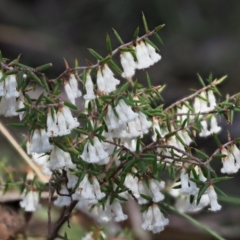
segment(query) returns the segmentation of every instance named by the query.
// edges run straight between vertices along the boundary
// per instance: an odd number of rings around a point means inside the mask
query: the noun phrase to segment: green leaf
[[[15,65],[24,69],[25,70],[32,71],[36,70],[35,69],[29,66],[25,65],[21,63],[16,63]]]
[[[148,33],[149,31],[146,19],[144,14],[142,11],[142,18],[144,26],[145,32]]]
[[[158,47],[150,40],[147,38],[146,37],[145,41],[154,48],[158,50],[159,51]]]
[[[197,183],[195,184],[200,184],[200,186],[203,182],[199,180],[196,178],[189,178],[191,181]]]
[[[148,85],[149,88],[153,87],[152,86],[151,80],[149,75],[147,71],[146,73]]]
[[[227,75],[224,76],[215,82],[218,84],[222,83],[227,77]]]
[[[109,64],[117,73],[122,74],[122,71],[115,62],[111,59],[109,62]]]
[[[27,110],[29,108],[24,107],[22,108],[21,108],[15,111],[18,112],[23,112]]]
[[[225,202],[229,204],[240,205],[240,199],[239,197],[225,196],[218,196],[218,198],[221,202]]]
[[[225,177],[219,177],[212,179],[212,183],[215,184],[219,182],[226,181],[231,179],[234,177],[223,176]]]
[[[214,189],[218,195],[225,196],[226,197],[227,196],[222,190],[215,186],[214,185]]]
[[[66,101],[64,101],[64,105],[69,107],[70,108],[74,110],[78,110],[78,107],[70,102]]]
[[[100,55],[94,50],[89,48],[88,51],[89,49],[89,51],[96,59],[101,60],[104,58]]]
[[[198,155],[204,159],[208,159],[209,158],[208,155],[207,155],[203,152],[199,150],[196,148],[194,148],[194,149]]]
[[[155,32],[154,34],[153,34],[158,41],[163,45],[163,42],[160,36]]]
[[[137,27],[134,33],[133,37],[133,41],[136,41],[138,37],[139,33],[139,27]]]
[[[202,86],[205,87],[206,86],[202,78],[198,73],[197,75],[199,80]]]
[[[41,72],[46,70],[52,67],[52,63],[48,63],[43,65],[42,65],[36,68],[35,69],[36,72]]]
[[[112,56],[112,47],[111,40],[108,34],[107,33],[106,40],[107,50],[110,56],[111,54]]]
[[[109,62],[111,60],[111,56],[107,56],[107,57],[103,59],[98,63],[101,65],[102,65]]]
[[[41,81],[36,75],[35,73],[29,71],[28,73],[28,77],[37,83],[43,86],[44,86]]]
[[[168,114],[166,114],[166,118],[167,128],[170,133],[172,133],[171,126],[170,119]]]
[[[149,196],[142,194],[140,194],[140,196],[150,202],[152,202],[152,198]]]
[[[10,123],[7,125],[11,126],[16,127],[25,127],[26,126],[25,123]]]
[[[40,79],[43,85],[45,90],[48,92],[50,91],[49,86],[47,82],[47,79],[45,77],[44,75],[44,77],[40,77]]]
[[[17,74],[18,72],[18,70],[13,70],[15,69],[8,71],[3,74],[8,76],[9,75]]]
[[[220,141],[215,133],[211,134],[213,135],[214,140],[218,147],[221,147],[222,145]]]
[[[124,43],[121,38],[117,31],[116,30],[112,28],[114,32],[114,34],[119,42],[121,43],[119,44],[124,44]]]
[[[206,183],[203,185],[202,186],[199,190],[197,198],[197,205],[198,205],[203,194],[205,193],[209,186],[210,185]]]
[[[165,28],[165,24],[160,24],[162,25],[159,25],[156,27],[155,28],[156,31],[158,31],[162,29],[164,26]]]

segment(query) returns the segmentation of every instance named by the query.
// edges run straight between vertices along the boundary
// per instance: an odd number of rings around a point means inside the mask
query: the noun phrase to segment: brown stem
[[[51,233],[47,238],[47,240],[52,240],[56,239],[56,238],[58,235],[58,233],[60,229],[63,225],[64,223],[68,221],[71,214],[76,205],[77,205],[78,201],[74,200],[76,201],[72,201],[71,203],[66,209],[61,217],[55,225],[52,232]]]

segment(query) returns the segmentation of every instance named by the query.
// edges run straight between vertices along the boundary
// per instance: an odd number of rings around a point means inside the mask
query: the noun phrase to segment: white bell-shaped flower
[[[58,134],[60,136],[62,136],[70,134],[70,130],[67,127],[66,119],[65,118],[63,114],[60,110],[58,110],[57,114],[57,118]]]
[[[141,112],[138,112],[139,119],[141,124],[141,129],[143,134],[147,134],[149,131],[149,130],[152,126],[152,122],[148,120],[147,119],[146,115],[140,111]]]
[[[87,73],[86,78],[85,89],[86,87],[86,94],[83,96],[85,100],[94,100],[96,97],[94,92],[94,88],[91,76],[89,73]]]
[[[127,122],[129,122],[133,120],[138,117],[138,114],[134,112],[133,111],[130,106],[127,105],[123,99],[121,99],[116,107],[116,110],[119,115],[121,115],[121,117],[119,116],[121,122],[125,123],[125,118],[123,118],[123,116],[124,114],[127,120]],[[120,118],[122,117],[123,119]]]
[[[152,206],[149,206],[147,210],[148,211],[143,212],[143,222],[141,226],[144,230],[149,230],[149,231],[153,230],[154,226],[153,225],[153,210]]]
[[[208,125],[206,120],[203,120],[199,123],[201,123],[202,128],[200,133],[199,134],[200,137],[206,137],[210,135],[211,135],[211,131],[208,130]]]
[[[102,92],[106,92],[106,83],[104,78],[103,77],[101,70],[101,68],[98,68],[97,75],[97,84],[98,90]]]
[[[121,144],[124,144],[122,145],[131,151],[134,152],[136,151],[137,144],[137,140],[135,139],[121,139]]]
[[[140,196],[138,189],[138,178],[136,177],[132,177],[134,176],[130,173],[129,172],[126,176],[124,183],[124,186],[131,190],[131,191],[135,198],[139,198]]]
[[[30,143],[30,153],[34,153],[32,152],[39,153],[43,153],[39,150],[41,150],[40,148],[41,142],[41,138],[40,131],[37,129],[36,128],[33,132]]]
[[[105,83],[105,92],[108,93],[109,93],[116,90],[116,86],[120,84],[120,81],[114,77],[114,75],[110,68],[109,68],[107,64],[104,64],[102,71],[103,76]]]
[[[59,148],[56,146],[55,145],[52,151],[51,151],[49,163],[49,167],[51,170],[55,170],[60,169],[65,167],[65,162],[63,154],[63,151]]]
[[[111,210],[111,207],[109,203],[109,200],[107,200],[104,206],[100,205],[99,207],[98,205],[98,211],[99,219],[100,221],[109,222],[112,218],[114,215]]]
[[[40,129],[41,137],[41,143],[42,151],[40,152],[47,152],[53,149],[53,147],[50,143],[49,141],[49,137],[45,129]]]
[[[114,201],[111,207],[112,207],[112,210],[114,214],[114,221],[119,222],[126,220],[128,217],[128,216],[124,214],[122,208],[121,204],[117,201]]]
[[[33,153],[44,153],[49,151],[53,149],[53,147],[49,142],[49,138],[47,133],[45,129],[39,129],[41,130],[35,129],[33,132],[33,134],[30,143],[30,152]]]
[[[137,69],[143,69],[147,68],[152,65],[153,65],[154,62],[153,61],[150,57],[148,51],[144,42],[142,41],[139,43],[137,43],[136,48],[136,56],[138,61],[137,65]]]
[[[210,110],[208,106],[208,102],[207,95],[205,91],[204,91],[200,93],[200,95],[201,99],[200,97],[201,108],[200,112],[206,112]]]
[[[25,209],[26,212],[31,212],[35,211],[40,208],[41,205],[39,203],[39,196],[37,192],[30,190],[32,191],[27,192],[24,197],[22,201],[20,201],[20,206]]]
[[[223,168],[221,170],[222,173],[233,174],[237,172],[238,171],[238,167],[235,163],[235,160],[233,155],[230,151],[223,147],[221,150],[221,154],[227,155],[226,156],[222,158]]]
[[[72,189],[73,187],[74,189],[78,181],[78,177],[76,175],[72,175],[70,171],[67,169],[66,173],[67,171],[67,177],[68,181],[67,184],[67,188]]]
[[[208,194],[210,202],[211,209],[209,210],[214,211],[222,210],[221,209],[221,205],[219,205],[217,199],[217,195],[213,186],[211,185],[210,185],[208,190]]]
[[[108,105],[107,116],[105,117],[105,121],[109,131],[110,130],[111,130],[119,128],[122,124],[114,113],[113,109],[111,105]]]
[[[93,182],[93,187],[95,195],[98,200],[100,200],[106,196],[106,194],[101,191],[100,185],[96,177],[94,177],[92,178]]]
[[[81,97],[82,95],[81,91],[78,89],[78,82],[74,74],[72,72],[69,77],[69,83],[73,92],[73,96],[74,98]]]
[[[66,168],[75,169],[76,169],[76,165],[74,164],[73,164],[71,156],[69,152],[62,151],[63,157],[64,157],[65,165]]]
[[[77,119],[78,118],[73,118],[72,114],[70,110],[67,106],[63,106],[61,109],[62,112],[66,122],[66,124],[68,128],[68,129],[72,130],[71,129],[77,128],[80,124]]]
[[[151,196],[151,194],[150,190],[149,190],[144,182],[140,180],[139,182],[138,180],[138,188],[139,194],[145,195],[147,196]],[[141,206],[141,204],[145,204],[148,203],[148,200],[147,200],[141,196],[138,198],[138,202]]]
[[[101,143],[97,137],[95,137],[93,138],[94,142],[94,146],[96,150],[97,154],[99,158],[99,160],[103,160],[107,158],[108,158],[109,155],[108,152],[107,153],[104,149],[104,145],[103,147],[102,141]]]
[[[151,194],[153,198],[153,202],[157,203],[158,202],[162,201],[164,198],[164,196],[160,191],[158,184],[156,183],[157,181],[153,179],[152,178],[149,182],[149,187],[151,191]]]
[[[16,75],[10,75],[6,77],[5,82],[5,90],[6,92],[5,97],[8,98],[19,97],[19,93],[16,88],[17,88],[17,84]]]
[[[216,105],[217,105],[215,96],[212,90],[208,90],[207,95],[208,95],[209,109],[210,110],[214,110]]]
[[[58,195],[57,199],[54,201],[54,205],[60,207],[69,206],[71,203],[71,198],[70,196],[66,196],[64,195],[69,195],[69,192],[65,185],[62,185],[62,187],[59,193],[63,195]]]
[[[168,219],[164,217],[157,204],[153,204],[152,208],[153,214],[153,227],[152,232],[155,233],[162,232],[160,231],[164,230],[164,227],[169,224],[169,220]]]
[[[146,42],[146,46],[148,51],[148,53],[153,62],[155,63],[161,60],[161,55],[160,55],[157,53],[155,48],[150,45],[150,44]]]
[[[216,133],[216,134],[220,132],[221,131],[221,127],[219,126],[218,125],[216,117],[213,115],[212,116],[210,122],[210,132],[212,133]]]
[[[124,72],[122,73],[122,77],[127,78],[132,78],[130,77],[134,76],[136,67],[137,65],[131,53],[129,52],[121,52],[120,57],[121,64],[123,68]]]
[[[48,109],[47,118],[47,132],[49,137],[54,137],[58,136],[58,133],[59,129],[58,131],[57,120],[57,115],[55,110],[53,108],[53,115],[50,108]]]
[[[19,115],[19,114],[20,113],[16,112],[17,108],[16,97],[13,97],[7,98],[4,96],[3,96],[0,101],[0,115],[4,115],[6,117],[11,117]]]
[[[238,147],[234,144],[231,146],[231,152],[233,155],[235,159],[236,163],[235,164],[237,169],[239,169],[240,167],[240,151]]]
[[[88,174],[86,174],[83,179],[80,183],[78,188],[76,192],[72,195],[72,198],[75,200],[84,200],[90,204],[98,203],[96,197],[94,193],[94,189],[92,184],[90,183],[88,178]]]
[[[73,90],[70,85],[69,82],[65,81],[64,83],[64,87],[66,94],[68,98],[72,104],[75,104],[75,99]]]
[[[181,188],[180,192],[184,194],[192,195],[196,195],[198,193],[198,189],[195,183],[190,180],[188,174],[187,172],[186,174],[186,170],[187,169],[183,168],[181,170],[180,181],[181,179]],[[190,176],[193,177],[193,175]]]
[[[104,146],[103,145],[96,136],[95,138],[94,136],[94,145],[92,145],[89,141],[85,144],[83,152],[80,156],[85,162],[92,163],[98,163],[99,161],[107,159],[109,155],[107,151],[104,150]]]

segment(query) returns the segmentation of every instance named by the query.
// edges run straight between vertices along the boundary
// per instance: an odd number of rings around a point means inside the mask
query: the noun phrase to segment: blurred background
[[[117,30],[125,42],[130,41],[137,26],[140,26],[141,34],[144,34],[141,18],[141,12],[143,11],[148,21],[149,29],[163,23],[167,26],[159,32],[164,44],[160,47],[162,58],[161,62],[149,70],[152,79],[155,84],[168,84],[163,94],[166,105],[186,95],[190,89],[200,87],[197,77],[198,72],[205,80],[212,72],[214,77],[220,77],[227,74],[229,78],[219,87],[224,97],[226,93],[232,94],[240,90],[240,83],[239,79],[240,71],[240,1],[228,0],[196,0],[192,1],[184,0],[123,0],[119,1],[107,0],[70,0],[66,1],[52,0],[10,0],[6,1],[2,0],[0,4],[0,48],[4,57],[14,59],[21,53],[21,63],[35,67],[49,62],[53,63],[53,68],[47,72],[48,76],[53,78],[59,75],[64,69],[63,58],[64,56],[72,67],[77,57],[80,65],[85,65],[85,59],[94,60],[88,52],[87,48],[92,48],[102,55],[107,55],[105,40],[106,32],[110,35],[114,48],[119,45],[112,32],[112,27]],[[199,214],[196,216],[222,234],[226,235],[230,239],[238,239],[240,232],[236,230],[236,226],[240,224],[239,209],[235,206],[225,206],[221,213],[203,215]],[[240,197],[239,174],[237,174],[231,182],[219,184],[228,195]],[[2,158],[10,160],[20,159],[3,136],[0,136],[1,143],[0,147]],[[222,124],[224,128],[221,134],[222,141],[226,140],[227,128],[231,133],[233,138],[239,136],[238,115],[233,126],[228,126],[223,119]],[[192,229],[176,217],[176,221],[170,219],[170,227],[189,234]],[[210,139],[199,140],[199,149],[208,147],[207,151],[212,152],[216,146]],[[20,141],[23,130],[18,131],[9,127],[9,131]],[[139,73],[138,77],[143,84],[146,80],[143,73]],[[184,237],[174,235],[171,239],[192,239]],[[1,121],[5,124],[9,120],[1,117]],[[220,169],[222,163],[217,163],[216,167]],[[206,236],[200,239],[211,239]],[[18,121],[14,118],[9,121]]]

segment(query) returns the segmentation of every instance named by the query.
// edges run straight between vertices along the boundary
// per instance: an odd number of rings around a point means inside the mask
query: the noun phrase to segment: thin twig
[[[55,81],[60,79],[66,75],[67,74],[76,70],[83,70],[94,69],[101,65],[99,60],[96,64],[89,66],[84,66],[73,68],[68,68],[56,78],[48,81]],[[110,57],[111,57],[120,51],[121,49],[122,48],[130,46],[134,44],[134,41],[130,41],[129,43],[123,44],[117,48],[113,51]],[[150,31],[144,35],[138,38],[135,42],[139,42],[152,35],[158,30],[155,29],[151,31]],[[107,58],[109,56],[108,54]]]
[[[209,85],[204,87],[192,94],[186,97],[181,99],[181,100],[175,102],[165,109],[164,109],[163,113],[166,113],[171,109],[177,106],[178,105],[182,104],[184,102],[188,101],[188,100],[193,98],[200,94],[202,92],[216,85],[216,80],[214,81]]]

